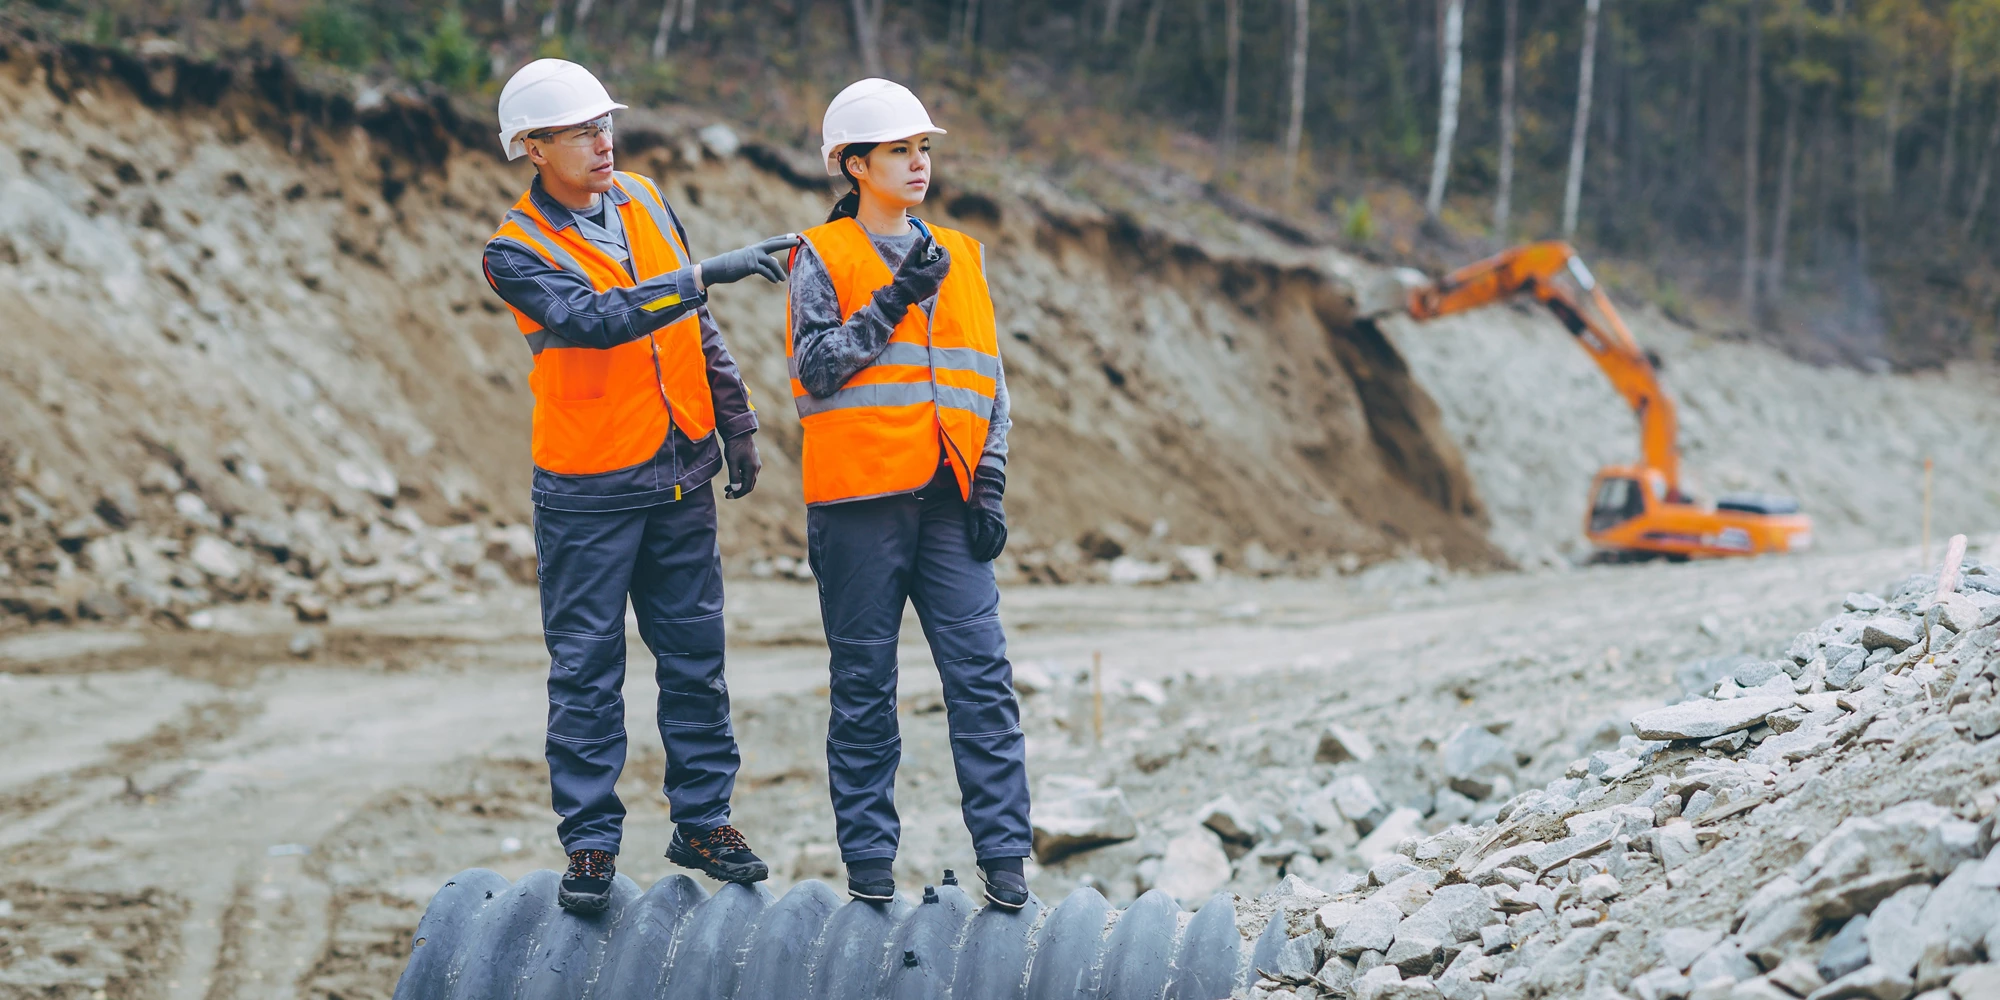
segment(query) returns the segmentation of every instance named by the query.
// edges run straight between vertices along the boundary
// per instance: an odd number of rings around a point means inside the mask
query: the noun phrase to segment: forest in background
[[[1808,359],[1872,367],[1922,367],[1961,357],[1993,358],[2000,283],[1994,160],[2000,157],[2000,0],[460,0],[0,0],[0,12],[39,19],[103,45],[168,39],[195,52],[270,52],[373,78],[489,99],[517,65],[544,54],[577,59],[599,70],[627,100],[705,107],[791,147],[814,148],[824,100],[858,75],[883,74],[915,86],[952,130],[951,155],[1032,164],[1062,183],[1177,183],[1298,221],[1300,229],[1375,255],[1437,268],[1519,240],[1570,237],[1623,292],[1720,334],[1767,337]]]

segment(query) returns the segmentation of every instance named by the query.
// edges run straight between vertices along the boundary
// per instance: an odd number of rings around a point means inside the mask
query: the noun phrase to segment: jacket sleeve
[[[704,306],[698,310],[704,352],[717,426],[724,438],[732,438],[759,430],[759,421],[738,367],[708,309]]]
[[[684,267],[630,286],[597,292],[586,278],[548,263],[532,250],[510,239],[498,238],[487,243],[482,267],[490,286],[508,304],[572,346],[605,350],[641,338],[684,317],[689,311],[705,305],[705,293],[695,284],[693,267]],[[645,308],[677,295],[678,300],[650,311]]]
[[[1011,429],[1011,411],[1010,398],[1005,381],[1004,362],[996,373],[993,408],[983,452],[979,464],[1004,472],[1008,457],[1008,436]]]
[[[725,439],[757,431],[759,422],[738,366],[728,349],[720,331],[704,301],[697,310],[717,428]],[[670,203],[659,196],[683,247],[690,247],[685,229]],[[693,268],[683,268],[679,273],[691,273]]]
[[[838,297],[826,268],[808,244],[801,244],[790,280],[794,373],[809,394],[822,399],[838,391],[855,374],[872,363],[887,345],[895,327],[872,301],[843,322]]]

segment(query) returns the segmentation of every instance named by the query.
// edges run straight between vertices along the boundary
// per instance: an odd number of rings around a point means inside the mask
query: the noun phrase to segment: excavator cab
[[[1646,513],[1645,491],[1637,479],[1619,475],[1601,475],[1595,485],[1593,504],[1589,515],[1588,532],[1593,534],[1608,531]]]

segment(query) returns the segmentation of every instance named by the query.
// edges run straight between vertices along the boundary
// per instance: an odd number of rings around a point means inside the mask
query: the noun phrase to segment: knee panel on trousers
[[[852,748],[862,748],[886,745],[898,739],[896,676],[896,636],[881,640],[863,641],[829,638],[831,654],[829,743]]]
[[[548,684],[550,701],[548,737],[575,743],[600,742],[624,735],[622,692],[625,650],[623,632],[611,637],[550,632],[545,637],[552,657]]]
[[[658,710],[660,725],[687,728],[714,728],[726,726],[729,720],[729,698],[723,671],[724,617],[719,613],[688,619],[654,619],[643,622],[645,637],[656,658],[656,677],[660,690]]]
[[[1011,668],[1004,656],[1005,640],[1000,620],[994,616],[933,628],[930,637],[944,686],[949,728],[954,740],[1018,732],[1018,706],[1011,684]]]

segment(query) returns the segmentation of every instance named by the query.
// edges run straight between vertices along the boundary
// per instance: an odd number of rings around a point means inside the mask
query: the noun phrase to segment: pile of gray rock
[[[1974,564],[1955,574],[1911,576],[1883,596],[1850,594],[1844,612],[1797,638],[1778,660],[1734,659],[1693,665],[1702,689],[1682,702],[1637,714],[1619,744],[1573,761],[1562,778],[1513,794],[1513,755],[1503,740],[1476,728],[1462,730],[1438,748],[1450,793],[1468,804],[1466,821],[1425,836],[1420,814],[1372,802],[1364,780],[1342,779],[1323,791],[1324,820],[1354,823],[1362,842],[1320,845],[1322,855],[1366,859],[1365,875],[1301,864],[1272,891],[1239,907],[1247,933],[1256,934],[1249,997],[1267,1000],[1346,995],[1361,1000],[1494,1000],[1559,995],[1646,1000],[1987,1000],[2000,997],[2000,857],[1995,827],[2000,801],[2000,655],[2000,569]],[[1226,798],[1209,807],[1204,829],[1222,842],[1259,835]],[[1331,725],[1319,736],[1321,760],[1353,759],[1371,752],[1364,739]]]
[[[213,620],[216,606],[265,601],[291,607],[300,621],[323,621],[334,604],[378,605],[399,598],[436,601],[534,577],[534,539],[525,525],[464,523],[443,526],[428,524],[407,507],[362,504],[280,507],[264,514],[218,510],[194,487],[165,463],[155,463],[123,500],[107,496],[85,511],[25,483],[12,486],[0,500],[0,627],[38,622],[147,620],[199,629]]]

